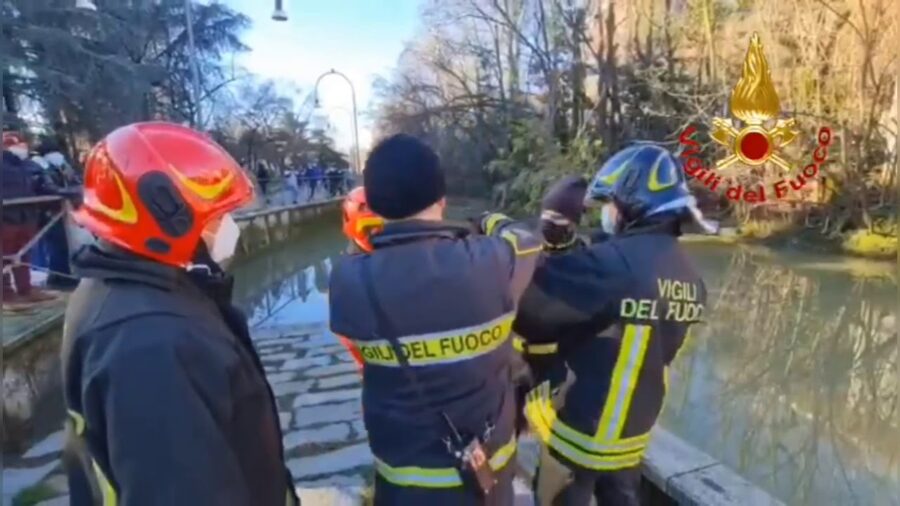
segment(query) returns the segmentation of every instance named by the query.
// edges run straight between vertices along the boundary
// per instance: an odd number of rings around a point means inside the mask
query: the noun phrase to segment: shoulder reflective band
[[[522,232],[515,229],[502,230],[499,236],[511,244],[514,250],[516,256],[521,256],[538,252],[542,250],[542,242],[532,238],[521,240],[522,243],[526,243],[531,240],[534,244],[530,247],[522,247],[519,236]]]
[[[495,227],[500,223],[504,221],[510,221],[510,218],[500,213],[493,213],[485,218],[483,226],[484,233],[487,235],[491,235]]]
[[[483,324],[442,332],[403,337],[399,339],[402,348],[411,365],[420,366],[450,363],[470,359],[493,351],[504,343],[510,335],[514,313],[509,313]],[[388,340],[363,341],[356,340],[354,341],[367,364],[387,366],[400,366]]]
[[[108,479],[93,457],[91,457],[92,468],[95,474],[101,493],[103,506],[115,506],[118,504],[116,492]],[[68,413],[74,424],[74,430],[77,436],[82,437],[86,427],[85,420],[81,414],[73,410],[68,410]]]
[[[540,355],[553,354],[558,351],[558,343],[533,344],[529,345],[519,336],[515,336],[513,339],[513,346],[519,352],[531,355]]]
[[[449,488],[462,486],[463,482],[456,468],[427,468],[411,466],[407,467],[393,467],[376,457],[375,462],[376,471],[387,481],[395,485],[428,488]],[[489,460],[491,468],[497,471],[502,470],[511,460],[516,450],[516,441],[514,436],[510,441],[495,452]]]

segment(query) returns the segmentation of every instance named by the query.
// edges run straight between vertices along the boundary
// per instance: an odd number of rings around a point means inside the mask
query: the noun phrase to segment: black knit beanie
[[[445,196],[445,180],[438,156],[430,147],[414,137],[404,134],[397,134],[381,141],[371,152],[366,162],[363,174],[365,192],[368,205],[375,213],[387,219],[403,219],[416,214],[427,208]]]
[[[542,210],[547,211],[554,211],[564,217],[572,223],[576,225],[579,223],[584,212],[584,206],[583,202],[587,189],[588,183],[583,177],[577,176],[566,176],[558,181],[549,188],[542,201]]]

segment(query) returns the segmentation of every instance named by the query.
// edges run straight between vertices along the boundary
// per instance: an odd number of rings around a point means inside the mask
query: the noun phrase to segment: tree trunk
[[[705,36],[707,40],[707,70],[709,79],[711,84],[717,83],[717,69],[715,39],[715,24],[716,26],[714,7],[714,0],[703,0],[703,16],[705,32]]]

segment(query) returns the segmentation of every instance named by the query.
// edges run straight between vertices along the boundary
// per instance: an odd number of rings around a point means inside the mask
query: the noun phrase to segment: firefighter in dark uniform
[[[666,369],[683,343],[690,326],[701,319],[706,298],[705,285],[678,240],[684,220],[695,217],[705,224],[687,187],[683,172],[669,152],[657,145],[641,144],[621,151],[606,162],[597,174],[606,184],[591,187],[591,197],[606,199],[613,208],[605,213],[613,218],[613,235],[601,243],[560,256],[532,282],[549,302],[541,323],[557,330],[560,355],[573,374],[555,398],[547,381],[529,393],[525,411],[533,432],[544,444],[536,482],[536,495],[539,505],[581,506],[590,504],[593,495],[600,505],[638,505],[641,461],[666,393]]]
[[[83,204],[74,218],[99,238],[97,243],[79,251],[74,264],[82,280],[70,299],[65,317],[62,356],[65,401],[70,415],[69,438],[65,456],[73,505],[191,505],[278,506],[298,504],[291,478],[283,463],[282,437],[274,398],[250,338],[244,315],[230,303],[232,279],[219,266],[233,254],[240,230],[229,213],[253,200],[253,186],[236,162],[207,136],[178,125],[157,122],[133,124],[113,131],[90,152],[86,162]]]
[[[540,286],[533,281],[522,297],[516,319],[513,324],[514,336],[514,347],[520,352],[526,366],[525,371],[518,371],[517,377],[519,406],[523,405],[527,391],[548,380],[552,391],[566,381],[567,371],[564,362],[558,358],[558,329],[543,324],[544,314],[558,309],[556,300],[548,298],[541,290]],[[576,176],[567,176],[551,186],[543,198],[540,223],[544,252],[535,270],[534,279],[542,279],[547,271],[563,255],[586,248],[586,241],[577,234],[577,227],[584,212],[584,201],[588,184],[584,178]],[[520,429],[525,427],[524,417],[521,417]]]
[[[443,221],[445,179],[436,154],[427,146],[408,135],[396,135],[381,142],[370,154],[362,176],[370,209],[387,220],[383,230],[372,237],[373,253],[345,256],[332,273],[330,293],[331,327],[334,332],[352,339],[364,358],[363,411],[371,449],[376,459],[375,505],[450,506],[483,505],[510,506],[513,501],[512,481],[515,465],[515,399],[510,367],[515,353],[509,336],[518,301],[530,280],[542,244],[536,236],[502,215],[489,213],[478,222],[482,234],[472,233],[471,226]]]

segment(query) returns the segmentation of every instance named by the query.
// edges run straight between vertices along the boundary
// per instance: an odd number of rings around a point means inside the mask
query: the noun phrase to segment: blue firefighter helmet
[[[678,160],[666,149],[658,144],[643,142],[628,147],[618,152],[605,162],[596,175],[589,189],[589,198],[603,202],[614,201],[624,222],[634,222],[651,215],[668,212],[695,219],[700,226],[710,233],[714,230],[714,225],[703,218],[688,187],[686,178]]]

